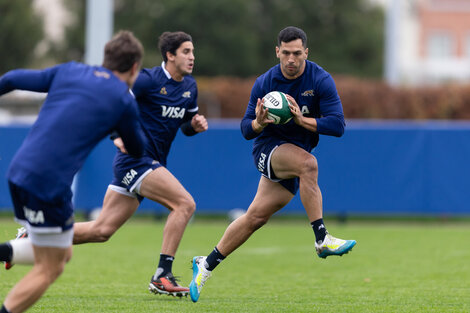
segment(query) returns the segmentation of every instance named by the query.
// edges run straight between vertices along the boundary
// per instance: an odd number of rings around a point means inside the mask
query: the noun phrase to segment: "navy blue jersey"
[[[344,132],[345,121],[341,102],[337,92],[335,84],[330,74],[313,62],[307,60],[305,69],[302,75],[295,79],[286,79],[283,75],[279,64],[271,68],[257,79],[252,89],[249,103],[245,114],[241,123],[241,129],[243,134],[246,139],[251,139],[256,137],[254,145],[262,144],[264,138],[274,136],[280,139],[294,144],[304,149],[309,152],[318,144],[320,134],[336,136],[341,136]],[[292,120],[286,124],[282,125],[269,124],[260,134],[256,133],[252,128],[251,123],[256,117],[255,111],[257,99],[262,99],[265,95],[272,91],[280,91],[290,95],[296,100],[304,116],[309,117],[316,118],[317,124],[317,132],[310,131],[298,125]]]
[[[11,162],[7,175],[9,180],[45,201],[65,201],[71,198],[71,186],[74,176],[80,168],[93,147],[114,129],[120,134],[129,153],[137,156],[142,155],[145,143],[145,139],[139,126],[137,105],[126,84],[120,80],[109,70],[102,67],[94,67],[74,62],[70,62],[42,70],[13,70],[0,78],[0,95],[15,89],[19,89],[49,93],[29,133]]]
[[[141,118],[142,127],[147,138],[146,154],[155,160],[159,161],[161,164],[166,165],[167,157],[172,143],[181,125],[189,120],[198,111],[197,100],[197,86],[194,78],[190,75],[184,76],[183,80],[179,82],[172,79],[170,75],[161,65],[150,69],[142,69],[134,86],[133,91],[137,100]],[[125,162],[127,156],[118,151],[115,162]]]

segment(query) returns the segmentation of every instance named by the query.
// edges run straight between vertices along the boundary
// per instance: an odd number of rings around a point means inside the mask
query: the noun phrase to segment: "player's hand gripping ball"
[[[293,116],[290,110],[289,106],[289,102],[286,96],[283,92],[276,91],[272,91],[267,94],[263,97],[264,101],[263,107],[268,109],[268,118],[274,121],[274,124],[285,124],[291,120]]]

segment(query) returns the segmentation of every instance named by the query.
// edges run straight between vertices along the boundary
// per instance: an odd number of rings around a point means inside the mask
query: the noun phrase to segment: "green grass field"
[[[316,257],[313,246],[313,233],[307,221],[273,220],[253,235],[247,243],[229,257],[216,269],[204,288],[198,303],[192,303],[189,297],[181,299],[151,294],[146,287],[155,269],[160,246],[163,223],[139,218],[129,221],[108,243],[74,246],[74,256],[61,277],[29,312],[408,312],[470,312],[470,223],[363,222],[355,221],[345,224],[327,222],[327,227],[332,234],[342,238],[356,239],[358,243],[351,253],[342,257],[330,257],[325,260]],[[224,220],[196,220],[188,227],[175,260],[173,271],[186,286],[191,279],[190,260],[195,255],[208,255],[228,225]],[[0,299],[4,299],[8,291],[30,268],[16,265],[11,271],[0,270]],[[0,242],[10,239],[18,226],[9,219],[0,219]]]

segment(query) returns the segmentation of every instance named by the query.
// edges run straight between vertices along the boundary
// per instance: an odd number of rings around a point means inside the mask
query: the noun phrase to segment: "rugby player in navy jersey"
[[[168,153],[179,128],[188,137],[207,130],[209,126],[204,116],[198,114],[197,97],[197,84],[191,75],[194,65],[194,48],[191,36],[183,32],[164,32],[159,39],[159,46],[163,59],[163,65],[141,71],[133,89],[139,107],[143,129],[148,141],[144,158],[134,158],[126,154],[120,137],[114,138],[114,143],[119,149],[114,160],[114,178],[107,190],[102,209],[97,219],[93,221],[75,224],[74,243],[99,242],[107,241],[135,212],[144,197],[164,205],[170,210],[164,229],[159,263],[155,273],[151,278],[149,288],[151,292],[181,297],[188,295],[189,289],[178,284],[172,272],[173,260],[187,224],[196,209],[195,202],[190,194],[166,167]]]
[[[213,270],[221,261],[245,242],[254,232],[265,224],[273,214],[287,205],[298,191],[316,237],[315,248],[319,257],[324,258],[330,255],[342,255],[350,251],[356,243],[354,240],[343,240],[334,237],[327,232],[322,217],[322,196],[317,182],[318,174],[317,160],[310,152],[318,143],[320,134],[340,137],[344,132],[345,122],[341,103],[332,77],[318,65],[308,60],[307,37],[303,30],[295,27],[287,27],[279,33],[276,54],[280,62],[258,78],[253,87],[246,112],[241,122],[241,132],[247,140],[254,139],[253,154],[255,165],[262,175],[253,201],[245,214],[238,218],[229,225],[221,239],[212,252],[206,257],[201,256],[193,258],[193,279],[190,284],[190,296],[195,303],[198,299],[201,289]],[[294,118],[285,125],[274,125],[267,115],[268,110],[263,108],[261,98],[271,91],[280,91],[286,93],[291,104],[289,106]]]
[[[106,44],[103,66],[90,66],[74,62],[67,63],[42,70],[13,70],[0,77],[0,95],[16,89],[49,93],[32,128],[10,164],[7,174],[16,220],[25,226],[29,237],[0,244],[0,261],[16,261],[20,263],[25,259],[34,258],[34,264],[30,272],[19,281],[6,297],[0,312],[23,312],[36,302],[47,289],[61,274],[67,262],[71,257],[74,219],[73,215],[71,186],[73,178],[93,148],[114,130],[119,133],[129,154],[138,157],[143,155],[145,142],[138,118],[137,104],[129,89],[137,78],[143,54],[143,46],[130,32],[121,31]]]
[[[126,148],[119,134],[112,136],[114,144],[119,148],[113,163],[114,177],[106,192],[102,210],[95,221],[75,223],[73,243],[102,242],[106,241],[131,217],[145,197],[163,205],[170,210],[163,233],[161,252],[158,266],[149,284],[149,290],[157,294],[164,294],[181,297],[188,295],[189,289],[178,284],[172,272],[173,260],[187,224],[195,210],[195,203],[192,197],[181,184],[166,168],[167,155],[179,128],[188,137],[207,130],[209,126],[204,116],[198,114],[197,97],[197,84],[191,75],[194,64],[194,48],[191,36],[183,32],[164,32],[159,39],[159,46],[163,59],[162,66],[141,70],[133,89],[139,107],[142,127],[147,139],[147,144],[144,157],[134,158],[126,154]],[[17,238],[25,235],[25,230],[20,228]],[[6,269],[11,267],[17,260],[5,264]],[[21,262],[27,265],[30,261],[25,257]],[[14,250],[19,252],[19,248]],[[27,249],[23,249],[25,254]]]

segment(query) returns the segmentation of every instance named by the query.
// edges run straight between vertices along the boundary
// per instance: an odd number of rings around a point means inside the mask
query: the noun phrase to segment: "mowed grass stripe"
[[[327,223],[329,231],[340,238],[354,239],[359,242],[352,252],[342,257],[329,257],[325,260],[316,257],[313,245],[314,235],[307,221],[303,222],[275,220],[270,222],[256,233],[239,249],[232,254],[216,269],[204,288],[198,303],[192,303],[189,298],[177,299],[166,296],[157,296],[147,291],[147,285],[158,261],[163,223],[138,218],[130,221],[107,243],[75,246],[73,259],[67,266],[64,274],[29,312],[283,312],[470,312],[470,247],[467,242],[470,237],[470,223],[369,223],[353,222],[345,224]],[[173,267],[174,274],[180,277],[181,283],[187,285],[191,279],[190,260],[195,255],[207,255],[222,235],[228,223],[224,221],[201,221],[197,219],[188,226]],[[16,265],[11,271],[0,270],[0,299],[4,299],[8,291],[30,268]],[[8,219],[0,219],[0,241],[8,240],[15,234],[17,225]]]

